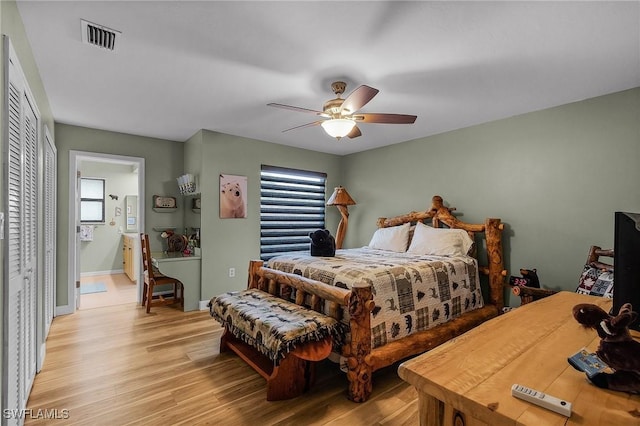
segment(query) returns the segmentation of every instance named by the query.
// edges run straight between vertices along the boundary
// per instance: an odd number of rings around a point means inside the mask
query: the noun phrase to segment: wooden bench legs
[[[263,377],[267,382],[267,401],[290,399],[298,396],[311,388],[315,381],[315,362],[327,357],[331,350],[332,339],[328,338],[319,342],[310,342],[297,348],[285,356],[277,366],[267,357],[259,352],[254,348],[237,338],[226,328],[221,338],[220,353],[230,350],[235,353]]]

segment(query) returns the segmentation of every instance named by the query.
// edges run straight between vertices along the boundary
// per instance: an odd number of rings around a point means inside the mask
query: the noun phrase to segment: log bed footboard
[[[347,358],[349,387],[349,399],[358,402],[364,402],[371,392],[372,386],[371,374],[372,370],[370,365],[366,362],[365,357],[371,353],[370,314],[374,307],[373,297],[370,284],[355,284],[351,291],[293,274],[277,271],[263,266],[263,261],[252,260],[249,267],[249,288],[254,288],[288,300],[292,299],[290,290],[295,289],[295,303],[317,311],[341,321],[343,309],[348,309],[350,320],[351,339],[343,345],[343,355]]]
[[[371,343],[370,314],[374,307],[370,284],[355,285],[351,291],[333,286],[293,274],[277,271],[264,266],[262,261],[250,261],[249,274],[249,288],[256,288],[277,296],[287,295],[287,287],[296,288],[296,304],[303,304],[309,295],[312,301],[310,308],[322,312],[322,300],[327,301],[328,307],[323,313],[339,320],[342,319],[342,308],[348,310],[350,317],[349,325],[352,338],[342,347],[342,354],[347,360],[347,378],[349,382],[348,397],[355,402],[363,402],[367,400],[372,391],[372,372],[407,358],[427,351],[453,338],[498,315],[499,311],[495,305],[489,304],[431,329],[419,332],[372,350]]]
[[[414,212],[393,218],[379,218],[377,227],[385,227],[430,219],[434,227],[439,227],[443,224],[450,228],[465,229],[473,239],[476,233],[483,233],[486,241],[486,263],[479,267],[479,272],[488,276],[488,297],[484,307],[466,313],[459,317],[430,329],[418,332],[373,349],[371,345],[371,312],[375,306],[370,284],[353,284],[351,291],[294,274],[282,272],[265,267],[262,261],[250,261],[249,272],[249,288],[256,288],[287,299],[291,299],[291,288],[297,289],[295,299],[298,305],[308,305],[312,309],[341,320],[343,309],[349,311],[351,339],[343,344],[342,354],[347,360],[347,376],[349,383],[348,398],[355,402],[365,402],[372,392],[372,372],[431,349],[453,338],[498,315],[504,306],[504,282],[507,272],[504,268],[502,249],[502,235],[503,225],[500,219],[490,218],[483,224],[468,224],[458,220],[450,213],[455,209],[445,207],[440,196],[434,196],[432,208],[423,212]]]

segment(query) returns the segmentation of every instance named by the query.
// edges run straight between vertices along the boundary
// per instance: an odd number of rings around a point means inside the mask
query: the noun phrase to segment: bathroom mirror
[[[137,232],[138,230],[137,212],[138,206],[138,195],[125,195],[126,215],[126,232]]]

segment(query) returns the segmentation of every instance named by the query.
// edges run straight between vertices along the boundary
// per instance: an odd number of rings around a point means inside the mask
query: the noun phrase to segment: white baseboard
[[[81,277],[97,276],[102,275],[120,274],[124,273],[124,269],[118,269],[116,270],[97,271],[89,272],[85,272],[81,273]]]
[[[71,314],[74,312],[73,305],[63,305],[61,306],[56,306],[54,316],[66,315]]]
[[[41,370],[44,363],[44,360],[46,356],[46,343],[41,343],[40,348],[38,360],[36,368],[36,372],[39,373]]]
[[[61,306],[55,306],[55,316],[65,315],[73,313],[72,306],[68,305]],[[199,311],[205,311],[209,310],[208,303],[209,305],[209,300],[200,300],[199,303]],[[165,292],[158,292],[153,294],[168,294],[172,291],[167,291]]]

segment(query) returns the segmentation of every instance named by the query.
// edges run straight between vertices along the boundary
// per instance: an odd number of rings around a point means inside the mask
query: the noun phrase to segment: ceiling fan
[[[275,103],[269,103],[268,106],[276,107],[306,113],[314,114],[324,119],[316,121],[284,130],[286,132],[291,130],[320,125],[331,136],[339,139],[345,136],[352,138],[358,137],[362,134],[356,122],[369,123],[394,124],[413,124],[417,117],[413,115],[377,113],[356,113],[380,91],[367,85],[361,85],[344,99],[339,96],[346,90],[346,82],[337,81],[330,84],[337,97],[324,103],[322,111],[315,110]]]

